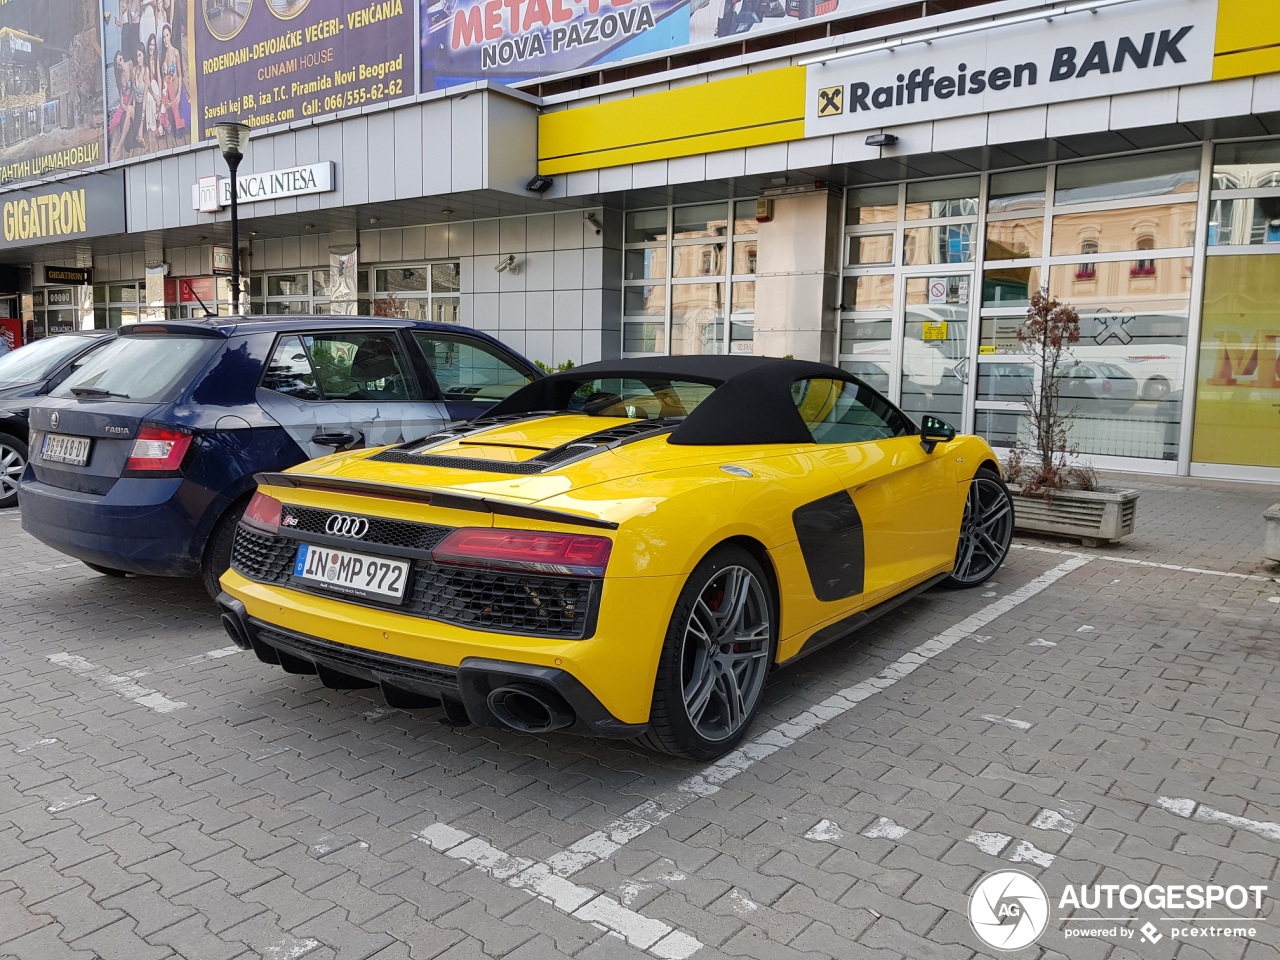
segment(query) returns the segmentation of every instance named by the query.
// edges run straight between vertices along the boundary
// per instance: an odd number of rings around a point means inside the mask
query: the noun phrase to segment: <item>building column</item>
[[[754,351],[757,355],[784,356],[834,363],[837,353],[837,337],[841,236],[841,197],[825,189],[808,193],[770,198],[773,218],[760,224],[757,257]]]

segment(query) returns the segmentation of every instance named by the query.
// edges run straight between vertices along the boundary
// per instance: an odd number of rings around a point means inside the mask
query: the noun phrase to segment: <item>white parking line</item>
[[[1182,817],[1195,819],[1204,822],[1225,824],[1233,828],[1248,831],[1269,840],[1280,842],[1280,823],[1253,820],[1214,809],[1187,798],[1171,798],[1162,796],[1157,799],[1157,805],[1169,812]]]
[[[126,699],[161,713],[169,713],[187,706],[186,702],[173,700],[152,689],[136,684],[131,677],[117,675],[81,657],[63,652],[46,656],[50,662],[65,667],[85,677],[101,687]]]
[[[617,935],[633,946],[664,960],[685,960],[703,946],[701,942],[661,921],[646,917],[607,895],[555,875],[546,863],[507,854],[479,838],[438,823],[419,831],[419,839],[445,855],[475,867],[512,888],[525,890],[564,913]]]
[[[866,699],[890,687],[941,654],[1090,561],[1088,556],[1073,555],[1057,566],[973,614],[900,657],[875,676],[836,693],[793,718],[763,732],[713,764],[651,800],[647,800],[604,827],[549,858],[547,863],[559,876],[570,877],[591,864],[606,859],[634,839],[702,797],[713,795],[721,786],[759,762],[834,719],[840,717]]]
[[[1280,582],[1280,578],[1238,573],[1229,571],[1221,571],[1152,561],[1142,560],[1136,558],[1112,556],[1024,544],[1014,543],[1011,548],[1026,551],[1057,555],[1087,558],[1091,560],[1097,560],[1197,574],[1211,575],[1229,578],[1260,581],[1270,583]]]

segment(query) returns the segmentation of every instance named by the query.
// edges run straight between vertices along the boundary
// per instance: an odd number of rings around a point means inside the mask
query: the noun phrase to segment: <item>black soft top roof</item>
[[[810,443],[813,439],[792,398],[791,387],[796,380],[810,378],[857,380],[831,365],[802,360],[722,355],[642,358],[593,362],[534,382],[518,390],[489,411],[486,417],[569,409],[570,398],[583,383],[600,379],[679,380],[706,384],[717,388],[670,433],[669,443],[689,445],[778,444]]]

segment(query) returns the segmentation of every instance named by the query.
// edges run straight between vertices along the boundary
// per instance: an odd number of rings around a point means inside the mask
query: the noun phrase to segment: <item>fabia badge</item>
[[[1049,919],[1049,902],[1045,891],[1037,881],[1021,871],[1005,870],[990,874],[981,880],[971,895],[969,907],[969,919],[974,932],[983,943],[997,950],[1010,951],[1022,949],[1034,943],[1044,931]]]

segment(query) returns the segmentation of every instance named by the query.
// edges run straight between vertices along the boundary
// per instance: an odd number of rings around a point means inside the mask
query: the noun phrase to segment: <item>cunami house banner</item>
[[[101,8],[97,0],[6,0],[0,4],[0,183],[40,178],[63,170],[91,167],[107,162],[103,146],[103,80],[100,57]]]
[[[809,66],[806,79],[805,136],[829,135],[957,116],[1205,82],[1212,78],[1217,10],[1216,0],[1140,0],[1114,7],[1045,17],[1007,26],[994,26],[972,35],[907,44],[896,50],[876,50]]]
[[[199,73],[201,138],[212,138],[216,123],[235,120],[256,127],[296,121],[410,96],[416,92],[414,71],[416,10],[413,0],[378,0],[361,4],[348,0],[196,0],[201,9],[196,35],[195,55]]]

